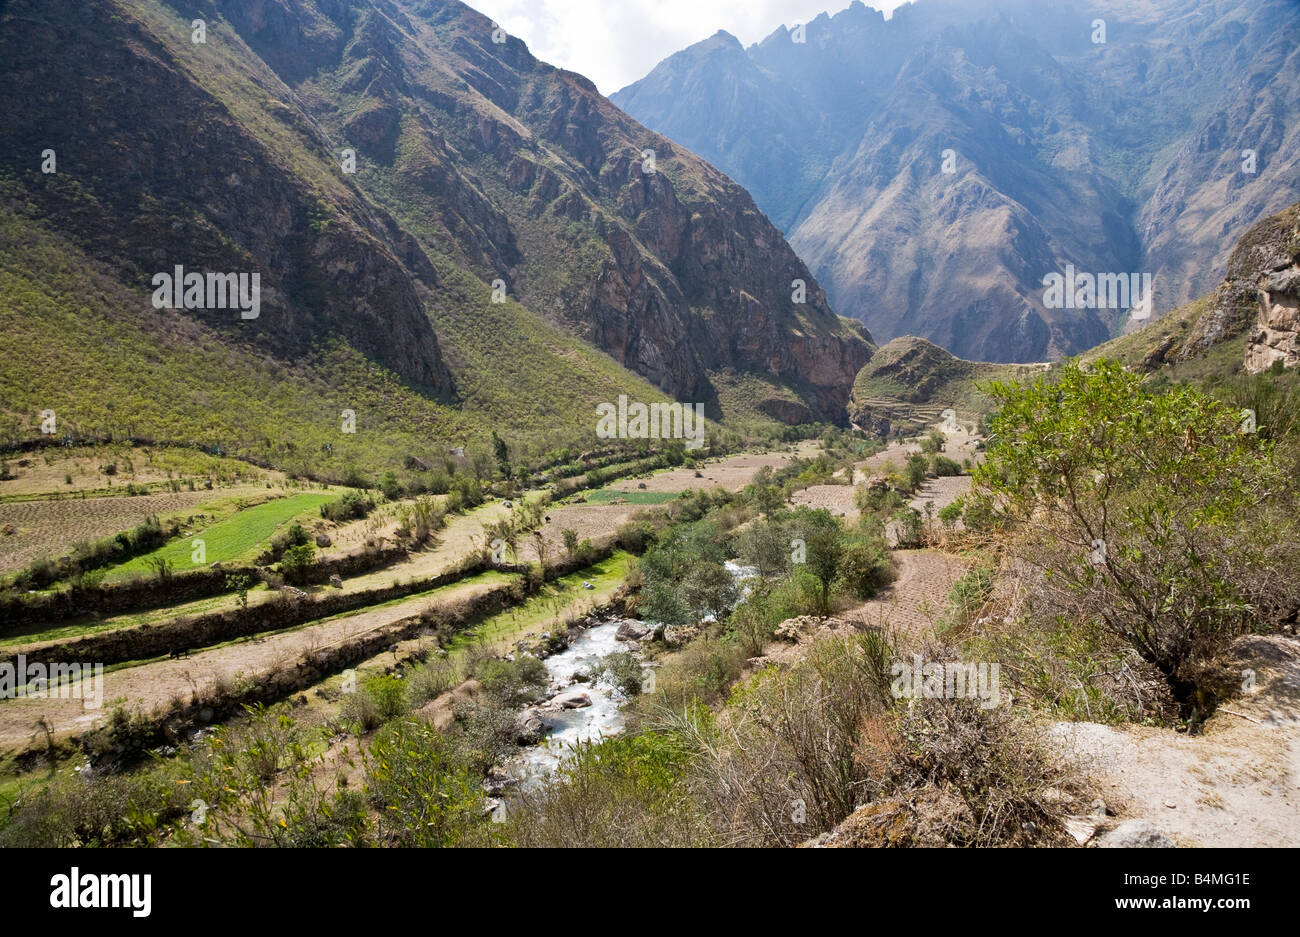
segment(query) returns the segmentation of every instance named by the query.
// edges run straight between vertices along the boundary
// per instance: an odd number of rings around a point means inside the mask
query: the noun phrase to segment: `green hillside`
[[[858,374],[850,407],[854,422],[868,432],[913,433],[939,422],[945,410],[954,409],[962,422],[974,422],[990,411],[992,402],[978,389],[978,385],[990,381],[1014,380],[1042,370],[1045,366],[978,363],[962,360],[927,340],[910,336],[896,339],[877,350],[872,359]]]
[[[9,189],[0,216],[0,353],[7,364],[0,371],[0,436],[10,443],[39,434],[41,411],[55,410],[58,432],[87,437],[141,437],[187,443],[315,477],[341,478],[350,466],[368,474],[401,469],[407,456],[438,460],[450,446],[484,445],[494,428],[523,451],[592,445],[596,405],[625,393],[639,400],[664,400],[666,396],[604,355],[541,321],[517,304],[466,303],[464,315],[448,318],[446,352],[463,401],[460,408],[437,403],[341,341],[323,343],[295,362],[286,362],[255,346],[228,341],[194,319],[145,306],[101,264],[24,212]],[[343,434],[343,410],[356,412],[356,434]]]

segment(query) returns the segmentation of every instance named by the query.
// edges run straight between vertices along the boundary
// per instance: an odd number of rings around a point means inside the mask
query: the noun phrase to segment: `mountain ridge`
[[[15,242],[41,240],[57,267],[89,265],[124,289],[105,290],[94,316],[80,314],[74,288],[41,283],[41,270],[11,255],[10,306],[16,313],[5,357],[16,357],[59,321],[48,355],[76,368],[73,349],[87,349],[86,366],[126,382],[93,394],[47,367],[5,373],[4,412],[12,434],[37,432],[38,413],[51,406],[72,425],[171,437],[182,430],[152,399],[164,393],[165,358],[203,360],[204,378],[222,397],[261,383],[249,369],[281,374],[294,385],[331,387],[321,402],[285,414],[263,389],[255,417],[226,409],[205,426],[187,415],[183,435],[261,459],[284,460],[265,422],[337,424],[339,411],[363,397],[378,411],[361,415],[417,445],[398,425],[407,420],[437,430],[440,444],[485,437],[491,427],[521,438],[560,434],[576,444],[594,431],[594,404],[622,393],[708,402],[713,417],[728,418],[727,387],[717,374],[758,375],[774,383],[746,415],[767,419],[842,420],[855,374],[873,347],[868,332],[835,316],[823,290],[740,186],[612,107],[586,78],[536,61],[517,38],[495,36],[492,21],[452,0],[92,0],[75,10],[13,0],[0,13],[0,72],[13,84],[45,90],[9,100],[0,134],[0,178]],[[229,310],[152,310],[150,278],[179,265],[191,270],[258,273],[263,311],[255,322]],[[95,333],[101,312],[135,344],[158,343],[131,375],[96,360]],[[348,460],[370,460],[356,440],[340,438],[318,460],[340,467]],[[398,394],[348,391],[398,381]],[[791,302],[793,280],[807,284],[805,305]],[[109,404],[126,400],[137,416],[122,420]],[[351,362],[341,372],[320,372],[326,360]],[[42,173],[42,153],[53,151],[57,168]]]
[[[1062,2],[923,0],[897,9],[889,20],[861,3],[806,24],[804,45],[782,27],[738,56],[712,54],[708,41],[675,54],[612,99],[635,117],[698,152],[747,187],[823,282],[837,310],[865,321],[881,343],[906,334],[921,335],[968,359],[1032,362],[1079,353],[1133,326],[1130,310],[1045,308],[1042,277],[1067,265],[1096,273],[1152,273],[1157,315],[1203,294],[1221,278],[1229,244],[1255,222],[1300,198],[1300,111],[1289,102],[1300,96],[1300,17],[1292,4],[1150,0],[1137,4],[1100,2],[1084,13]],[[1096,42],[1095,19],[1105,20],[1105,42]],[[1253,175],[1242,166],[1246,149],[1254,150]]]

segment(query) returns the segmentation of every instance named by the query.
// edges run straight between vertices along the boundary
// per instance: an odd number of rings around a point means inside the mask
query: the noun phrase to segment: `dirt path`
[[[252,678],[291,663],[312,652],[340,644],[414,616],[432,606],[471,599],[499,586],[498,580],[472,581],[439,590],[436,596],[427,595],[269,636],[259,641],[244,641],[194,654],[189,659],[158,661],[105,673],[102,709],[86,709],[80,699],[19,699],[0,702],[0,750],[24,746],[31,738],[36,720],[44,714],[56,736],[83,733],[108,717],[113,700],[126,699],[128,708],[138,707],[146,714],[179,698],[186,700],[220,682],[235,683],[242,677]]]
[[[969,571],[970,563],[962,558],[935,550],[895,551],[894,556],[899,565],[899,576],[894,584],[875,598],[842,614],[841,617],[862,621],[869,625],[881,625],[896,634],[900,642],[915,643],[934,637],[934,623],[947,608],[951,591],[955,582]]]
[[[1255,637],[1241,644],[1243,667],[1256,671],[1257,690],[1222,707],[1206,724],[1204,735],[1191,736],[1168,729],[1134,726],[1111,727],[1083,722],[1054,725],[1050,734],[1099,781],[1104,801],[1123,819],[1144,819],[1180,847],[1300,847],[1300,641],[1283,637]]]

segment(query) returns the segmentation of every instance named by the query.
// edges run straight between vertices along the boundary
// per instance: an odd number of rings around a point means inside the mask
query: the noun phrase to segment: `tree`
[[[561,535],[567,557],[571,560],[574,556],[579,543],[579,536],[577,532],[567,528],[563,530]]]
[[[782,525],[769,521],[757,521],[738,533],[736,540],[737,551],[742,562],[757,569],[761,578],[770,579],[788,570],[793,550],[792,538]]]
[[[504,440],[499,437],[495,430],[492,433],[492,444],[494,457],[496,461],[498,469],[503,478],[509,479],[512,475],[510,463],[509,449]]]
[[[843,556],[842,535],[838,529],[819,528],[807,540],[808,570],[820,583],[820,610],[822,615],[828,615],[830,611],[830,591],[839,574]]]
[[[1208,660],[1238,633],[1280,625],[1300,607],[1300,564],[1296,492],[1271,443],[1243,431],[1241,412],[1185,385],[1157,393],[1115,362],[1101,361],[1086,369],[1075,361],[1065,366],[1054,382],[1040,376],[1032,385],[991,384],[986,391],[1000,404],[986,463],[974,470],[975,488],[966,516],[969,524],[973,509],[1014,534],[1010,544],[1018,558],[1043,574],[1039,597],[1059,614],[1100,622],[1163,674],[1187,709],[1198,689],[1195,662]]]
[[[315,562],[315,546],[310,541],[288,548],[280,562],[280,571],[287,581],[297,585],[305,583],[309,573]]]
[[[248,606],[248,595],[254,581],[248,575],[228,575],[226,578],[226,587],[236,592],[238,597],[238,603],[241,609],[247,610]]]
[[[533,535],[534,544],[538,559],[542,575],[545,576],[547,569],[547,565],[548,545],[542,531],[534,531]]]

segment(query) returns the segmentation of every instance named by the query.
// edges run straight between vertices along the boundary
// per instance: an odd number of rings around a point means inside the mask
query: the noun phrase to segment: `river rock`
[[[537,709],[529,709],[519,714],[516,718],[514,730],[516,743],[522,746],[533,746],[538,744],[544,739],[549,727]]]
[[[652,630],[649,626],[642,622],[633,620],[623,621],[619,627],[615,636],[616,640],[621,642],[630,641],[639,641],[645,638]]]
[[[589,694],[584,692],[575,690],[558,695],[551,699],[548,705],[553,709],[564,710],[582,709],[592,706],[592,700]]]
[[[1142,848],[1175,848],[1175,843],[1161,832],[1149,821],[1141,819],[1133,819],[1120,824],[1117,828],[1098,839],[1098,848],[1119,848],[1123,849]]]

